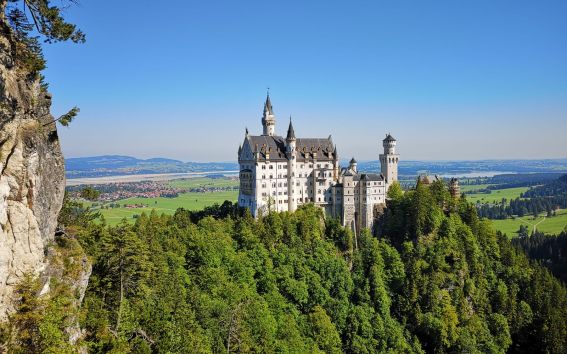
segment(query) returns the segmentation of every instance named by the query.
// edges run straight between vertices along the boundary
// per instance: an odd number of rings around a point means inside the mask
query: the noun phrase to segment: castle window
[[[269,169],[273,169],[273,165],[269,165]]]
[[[309,168],[313,168],[313,164],[309,164]]]
[[[273,175],[271,173],[269,178],[272,179],[273,177]]]
[[[265,179],[266,178],[265,175],[262,175],[262,179]]]
[[[266,168],[266,166],[264,165],[262,165],[262,169],[265,170]]]

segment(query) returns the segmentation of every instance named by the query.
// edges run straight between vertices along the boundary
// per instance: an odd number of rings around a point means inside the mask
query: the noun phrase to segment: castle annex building
[[[238,160],[240,167],[240,190],[238,202],[242,206],[248,208],[255,217],[265,214],[269,211],[294,211],[301,204],[312,203],[324,209],[327,214],[341,219],[344,226],[348,226],[357,232],[362,228],[372,228],[376,212],[384,205],[388,188],[391,183],[397,180],[399,155],[395,151],[396,141],[389,133],[383,141],[383,154],[379,155],[381,166],[381,174],[365,173],[359,172],[354,157],[346,168],[339,167],[339,155],[330,135],[326,138],[297,138],[290,118],[289,126],[285,138],[276,134],[276,119],[269,95],[264,106],[262,121],[263,131],[262,135],[252,135],[246,130],[244,141],[238,150]]]

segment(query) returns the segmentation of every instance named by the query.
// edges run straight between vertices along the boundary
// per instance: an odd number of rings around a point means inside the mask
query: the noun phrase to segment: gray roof
[[[396,141],[395,137],[394,139],[389,133],[386,136],[386,137],[383,141],[387,142],[392,141]]]
[[[360,180],[363,181],[381,181],[384,179],[383,176],[384,175],[372,173],[363,173],[361,174],[360,175]]]
[[[294,140],[296,139],[293,126],[292,123],[291,118],[290,116],[290,121],[288,129],[287,134],[286,140]]]
[[[370,173],[363,173],[355,172],[348,168],[342,168],[341,171],[340,175],[343,176],[352,176],[354,181],[383,181],[384,179],[383,175],[382,174]]]
[[[311,159],[313,153],[317,152],[317,161],[333,161],[334,157],[334,146],[330,138],[296,138],[297,161],[306,161],[306,158]],[[248,136],[248,138],[252,151],[256,151],[256,146],[260,154],[260,158],[265,158],[268,151],[270,155],[270,160],[287,160],[286,155],[286,143],[284,138],[280,136]]]
[[[354,174],[353,171],[349,169],[345,168],[344,167],[341,171],[341,175],[344,176],[355,176],[355,172]]]
[[[273,114],[273,109],[270,98],[269,93],[267,95],[266,101],[264,107],[264,113],[268,112],[269,114]]]

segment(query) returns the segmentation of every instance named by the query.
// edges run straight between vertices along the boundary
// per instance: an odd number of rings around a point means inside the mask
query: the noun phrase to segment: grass
[[[236,202],[238,195],[238,191],[223,191],[221,192],[199,193],[183,193],[175,198],[131,198],[125,199],[115,202],[121,204],[120,208],[105,209],[99,210],[106,220],[108,224],[113,225],[117,224],[124,218],[134,222],[133,216],[144,212],[148,214],[153,210],[159,213],[169,214],[173,214],[177,208],[184,208],[188,210],[200,210],[216,203],[221,204],[226,200]],[[125,204],[143,204],[148,207],[130,209],[122,207]]]
[[[213,179],[204,177],[199,177],[197,178],[193,178],[173,180],[168,182],[170,186],[178,188],[184,188],[186,189],[200,187],[227,187],[238,186],[239,184],[238,180],[222,178],[217,179]]]
[[[466,199],[470,202],[475,203],[479,202],[482,203],[489,203],[500,202],[504,197],[509,201],[516,198],[520,197],[521,193],[526,192],[530,187],[519,187],[517,188],[511,188],[495,190],[492,190],[490,194],[477,193],[468,195],[466,195]],[[477,189],[476,187],[471,189]]]
[[[529,216],[519,217],[502,220],[491,220],[495,228],[511,237],[515,237],[521,225],[525,225],[529,227],[530,233],[535,226],[538,231],[551,234],[557,234],[564,230],[567,225],[567,210],[558,210],[556,216],[549,218],[542,216],[534,219],[533,216]],[[490,194],[476,193],[466,195],[466,199],[470,202],[475,203],[488,203],[501,202],[502,198],[506,198],[508,202],[512,199],[518,198],[523,193],[529,189],[529,187],[520,187],[516,188],[509,188],[496,190],[492,190]],[[471,185],[461,186],[461,191],[465,192],[478,189],[482,189],[490,186],[484,183],[479,185]]]
[[[97,209],[106,220],[109,225],[115,225],[125,218],[130,222],[134,221],[133,215],[139,215],[144,212],[148,214],[153,210],[160,214],[173,214],[177,208],[184,208],[188,210],[201,210],[206,207],[216,204],[221,204],[226,200],[236,202],[238,195],[238,190],[223,191],[200,193],[195,192],[181,193],[178,197],[172,198],[128,198],[113,202],[120,204],[120,208],[104,209]],[[224,179],[213,179],[205,177],[192,178],[168,181],[167,183],[172,186],[179,188],[187,189],[199,187],[225,187],[238,186],[238,180]],[[147,207],[130,209],[124,207],[125,204],[143,204]]]
[[[484,189],[490,186],[492,186],[495,184],[476,184],[474,185],[460,185],[460,191],[463,192],[470,192],[468,191],[475,190]]]
[[[511,237],[515,237],[520,226],[521,225],[525,225],[529,227],[530,233],[535,225],[537,231],[552,234],[557,234],[564,230],[567,225],[567,209],[557,210],[557,215],[549,218],[541,216],[535,219],[531,216],[517,217],[515,219],[495,220],[491,220],[495,228]]]

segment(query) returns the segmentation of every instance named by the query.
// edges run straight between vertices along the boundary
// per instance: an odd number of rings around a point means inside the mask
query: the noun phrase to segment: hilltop
[[[97,177],[127,175],[148,174],[173,173],[202,172],[206,172],[238,170],[238,164],[229,162],[187,162],[166,158],[159,158],[141,159],[129,156],[115,155],[105,155],[101,156],[70,158],[66,159],[65,164],[67,178]]]

